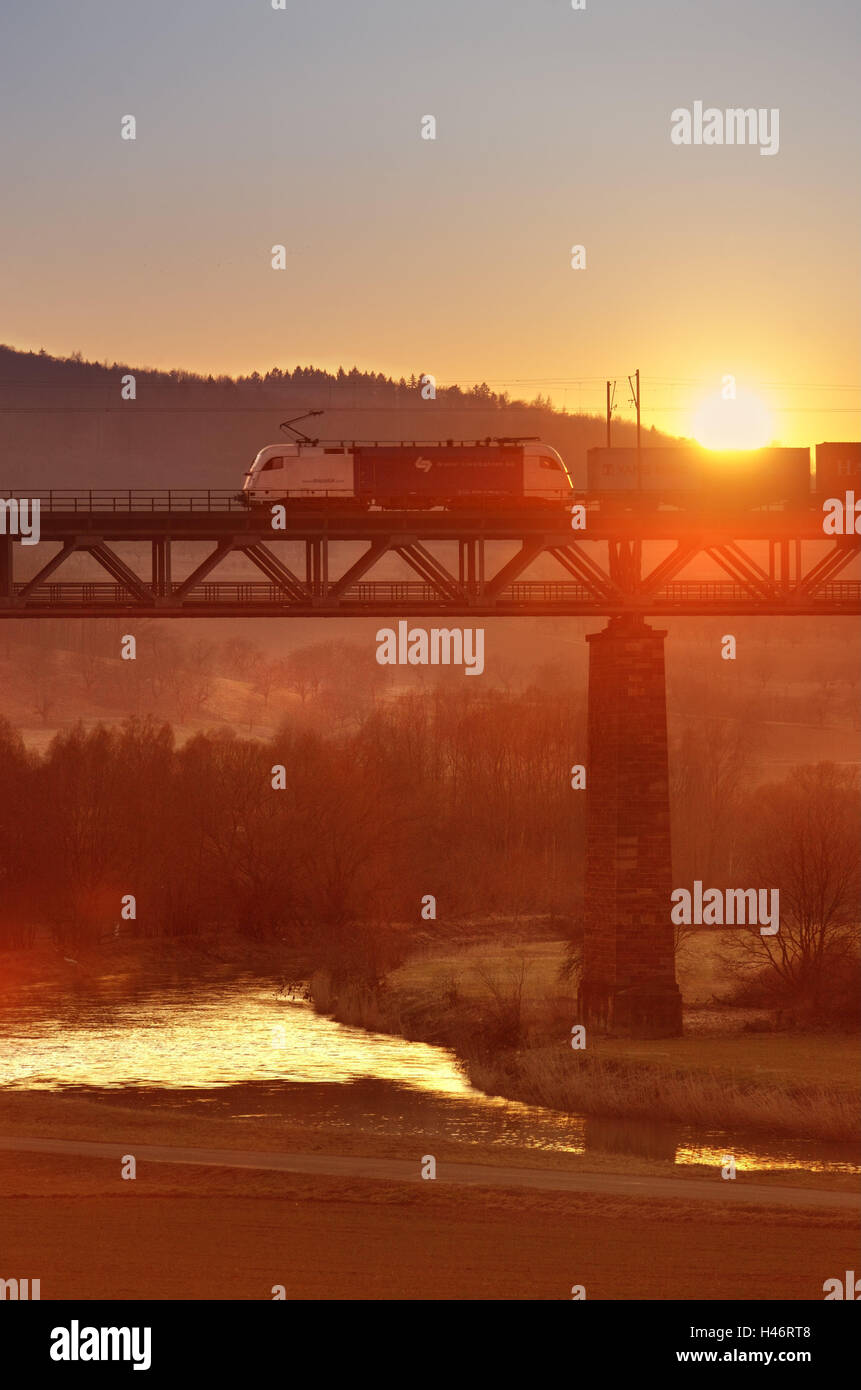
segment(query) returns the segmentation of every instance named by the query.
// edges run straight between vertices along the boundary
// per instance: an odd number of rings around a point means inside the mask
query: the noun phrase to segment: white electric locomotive
[[[269,445],[258,453],[243,484],[243,498],[250,504],[311,501],[405,509],[462,506],[472,503],[556,504],[571,500],[574,484],[559,453],[538,440],[506,438],[471,441],[401,442],[328,442],[309,439],[286,422],[294,437],[290,443]]]

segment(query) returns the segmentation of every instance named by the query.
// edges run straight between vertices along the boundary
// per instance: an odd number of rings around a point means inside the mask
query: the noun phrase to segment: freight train
[[[644,498],[651,508],[807,509],[852,487],[861,490],[861,444],[824,443],[816,446],[816,474],[811,474],[809,448],[774,448],[719,453],[690,445],[645,447],[638,456],[635,448],[594,448],[587,451],[585,486],[578,487],[559,452],[535,438],[501,438],[472,441],[399,442],[323,442],[305,437],[285,422],[295,438],[290,443],[270,445],[260,451],[246,475],[241,498],[249,505],[283,502],[301,506],[303,502],[357,507],[408,510],[463,507],[467,505],[559,507],[579,502],[612,511],[641,505]]]

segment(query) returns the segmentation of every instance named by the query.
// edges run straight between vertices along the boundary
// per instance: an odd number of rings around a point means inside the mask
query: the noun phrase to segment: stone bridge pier
[[[676,982],[670,896],[672,889],[664,640],[667,632],[651,629],[641,617],[613,617],[605,630],[587,637],[590,647],[588,708],[587,819],[583,969],[579,997],[580,1021],[596,1032],[641,1037],[677,1036],[682,1030],[682,999]]]

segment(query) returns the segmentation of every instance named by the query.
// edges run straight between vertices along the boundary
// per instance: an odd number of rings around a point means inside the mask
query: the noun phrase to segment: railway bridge
[[[653,1037],[681,1032],[681,1000],[676,981],[670,916],[671,868],[664,642],[667,632],[647,620],[694,616],[857,616],[861,613],[861,583],[856,575],[861,536],[826,536],[817,510],[684,511],[587,507],[585,529],[573,530],[566,510],[472,506],[446,511],[362,511],[328,500],[289,505],[276,530],[269,508],[249,508],[235,493],[197,490],[61,491],[41,494],[39,545],[26,547],[28,574],[23,574],[19,537],[0,534],[0,618],[121,617],[460,617],[573,616],[610,619],[605,629],[590,636],[584,968],[580,994],[580,1021],[597,1030]],[[63,565],[82,553],[98,563],[104,579],[63,578]],[[242,556],[255,578],[223,577],[229,562]],[[713,577],[683,578],[684,571],[707,562]],[[395,557],[408,578],[381,577]],[[187,559],[191,543],[206,545],[204,558]],[[133,542],[137,563],[115,548]],[[529,577],[536,562],[555,576]]]
[[[306,502],[286,510],[282,528],[273,529],[269,508],[250,508],[231,491],[105,491],[49,492],[40,496],[40,546],[24,549],[43,558],[47,545],[56,547],[27,577],[15,577],[18,536],[0,533],[0,617],[157,615],[162,617],[462,614],[473,616],[559,615],[586,616],[802,615],[858,613],[861,586],[844,575],[861,548],[859,536],[825,537],[820,512],[755,511],[702,515],[680,511],[587,511],[585,530],[572,531],[567,511],[473,508],[448,511],[365,511]],[[62,578],[61,571],[72,555],[91,555],[105,578],[84,582]],[[226,560],[244,555],[260,578],[248,580],[218,578]],[[210,547],[208,554],[180,576],[176,548],[202,542]],[[148,546],[151,559],[142,572],[111,547],[127,542]],[[701,557],[711,559],[721,578],[680,580],[683,571]],[[402,581],[372,577],[393,556],[402,560],[411,577]],[[529,579],[525,573],[543,556],[555,561],[555,578]],[[298,570],[283,559],[284,543],[292,543],[303,558]],[[643,563],[643,546],[665,551],[651,566]],[[456,549],[456,564],[440,556],[438,546]],[[514,552],[494,563],[500,545]]]

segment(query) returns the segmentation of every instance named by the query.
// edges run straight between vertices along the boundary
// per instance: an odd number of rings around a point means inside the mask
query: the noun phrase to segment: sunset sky
[[[680,0],[591,0],[577,13],[567,0],[435,0],[297,1],[276,12],[268,0],[91,0],[26,4],[4,6],[0,44],[4,216],[0,338],[11,346],[219,374],[307,364],[435,374],[439,383],[482,381],[525,397],[549,393],[558,406],[604,411],[604,377],[618,377],[617,399],[628,416],[626,374],[641,368],[644,424],[691,434],[697,408],[728,372],[772,413],[773,438],[790,445],[857,437],[859,282],[858,0],[685,3]],[[676,147],[670,141],[670,112],[700,100],[707,106],[780,109],[780,148],[772,158],[753,147]],[[287,270],[270,269],[274,243],[287,245]],[[125,114],[137,118],[136,142],[119,138]],[[569,267],[574,243],[586,246],[587,269]],[[437,118],[437,140],[419,137],[425,114]]]

